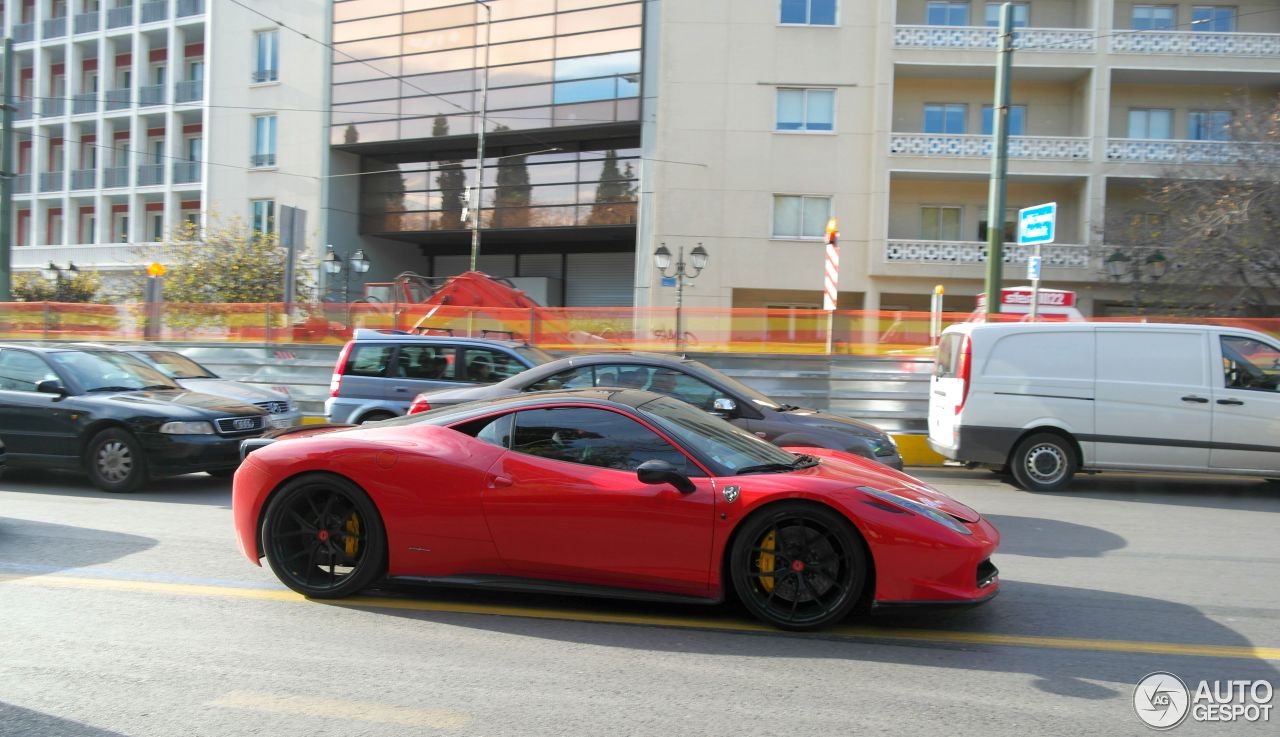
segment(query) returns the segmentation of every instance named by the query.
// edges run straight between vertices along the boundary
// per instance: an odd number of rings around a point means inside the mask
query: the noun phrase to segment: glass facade
[[[488,56],[488,93],[485,107],[489,131],[541,129],[639,120],[643,3],[637,0],[489,0],[490,24],[481,5],[470,0],[347,0],[334,3],[334,42],[332,144],[336,146],[475,134],[486,51]]]

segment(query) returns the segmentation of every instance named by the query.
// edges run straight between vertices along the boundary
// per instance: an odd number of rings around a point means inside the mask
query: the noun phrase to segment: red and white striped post
[[[826,353],[831,354],[833,345],[834,319],[834,312],[837,308],[838,302],[839,264],[838,226],[836,217],[831,217],[827,223],[824,236],[825,248],[824,283],[824,308],[827,312]]]

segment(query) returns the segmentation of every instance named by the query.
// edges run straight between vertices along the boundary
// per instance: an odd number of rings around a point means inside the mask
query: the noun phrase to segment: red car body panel
[[[286,437],[249,455],[235,476],[233,510],[240,547],[247,557],[259,564],[261,515],[271,493],[297,474],[319,471],[343,475],[364,489],[380,511],[388,534],[389,576],[505,575],[591,585],[619,587],[716,599],[725,595],[722,561],[735,529],[751,513],[779,499],[805,499],[837,509],[857,528],[866,543],[875,575],[874,603],[958,603],[988,599],[998,591],[998,579],[979,588],[977,569],[998,547],[999,533],[973,510],[905,474],[856,455],[814,448],[790,449],[822,458],[820,464],[796,471],[727,477],[693,477],[696,490],[686,495],[667,485],[643,485],[632,472],[558,461],[512,452],[442,426],[419,424]],[[870,487],[925,504],[962,521],[971,534],[964,535],[919,515],[891,507],[857,487]],[[728,486],[738,486],[736,495],[725,494]]]

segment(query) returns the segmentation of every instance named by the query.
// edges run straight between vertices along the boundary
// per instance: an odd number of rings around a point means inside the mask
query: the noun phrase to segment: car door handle
[[[1234,399],[1218,399],[1216,404],[1223,405],[1243,405],[1245,404],[1242,400]]]
[[[1183,402],[1202,403],[1208,403],[1209,399],[1202,397],[1194,395],[1188,395],[1181,398]]]
[[[494,474],[490,474],[488,480],[488,488],[503,488],[510,487],[514,482],[512,478],[506,476]]]
[[[406,393],[410,390],[406,387],[394,387],[393,390],[395,392],[402,393]]]

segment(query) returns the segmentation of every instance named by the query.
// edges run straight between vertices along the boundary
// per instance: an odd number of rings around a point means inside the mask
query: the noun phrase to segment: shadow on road
[[[0,477],[0,489],[5,491],[100,499],[120,499],[214,506],[230,509],[231,495],[231,480],[217,479],[202,473],[152,480],[140,490],[123,494],[104,492],[93,486],[84,475],[71,471],[28,468],[9,468]]]
[[[102,564],[154,547],[158,541],[147,537],[87,528],[0,517],[0,574],[7,576],[41,575]]]
[[[999,553],[1046,558],[1099,557],[1108,552],[1123,548],[1128,544],[1123,537],[1099,528],[1051,519],[1001,515],[985,515],[986,519],[996,526],[1001,535]]]
[[[1051,493],[1044,496],[1078,497],[1191,507],[1280,513],[1280,484],[1252,478],[1182,475],[1159,476],[1116,472],[1077,477],[1065,491]]]
[[[27,709],[0,701],[0,725],[3,725],[3,734],[9,737],[124,737],[121,733],[97,728],[78,722]]]

